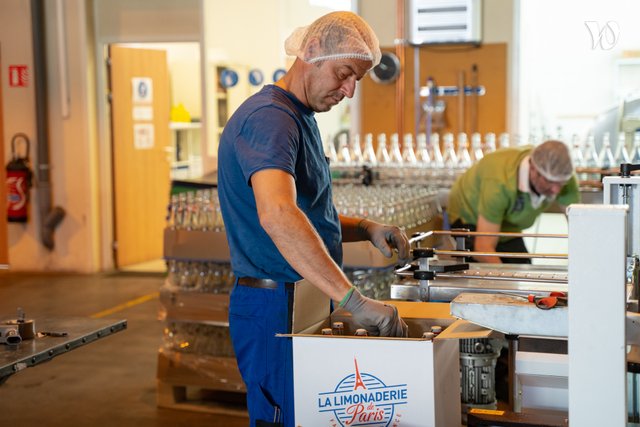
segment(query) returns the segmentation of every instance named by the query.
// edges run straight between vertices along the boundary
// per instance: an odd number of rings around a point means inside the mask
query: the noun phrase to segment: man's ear
[[[318,38],[314,37],[308,41],[305,48],[304,57],[306,59],[314,58],[320,55],[320,43]]]

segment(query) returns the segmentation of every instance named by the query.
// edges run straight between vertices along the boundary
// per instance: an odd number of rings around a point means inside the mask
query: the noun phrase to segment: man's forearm
[[[363,220],[365,219],[356,217],[350,217],[342,215],[339,216],[341,225],[342,235],[343,242],[351,242],[367,240],[369,239],[369,237],[365,230],[361,226]]]
[[[476,236],[473,250],[477,252],[496,252],[497,238],[490,236]],[[493,255],[495,256],[473,256],[478,262],[491,263],[502,263],[501,257]]]
[[[322,240],[303,212],[296,207],[287,207],[273,212],[265,213],[261,216],[261,224],[288,263],[303,277],[308,280],[335,301],[339,302],[351,288],[351,284],[340,268],[333,260],[329,254]]]

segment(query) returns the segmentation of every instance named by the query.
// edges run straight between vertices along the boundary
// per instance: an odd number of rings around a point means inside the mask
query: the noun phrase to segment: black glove
[[[367,220],[362,220],[358,226],[367,233],[372,244],[382,252],[387,257],[391,257],[393,248],[398,249],[398,258],[401,264],[409,261],[410,253],[410,245],[407,237],[403,230],[395,226],[386,225]]]
[[[354,321],[366,329],[370,335],[375,336],[408,337],[408,327],[398,314],[397,308],[371,299],[361,295],[356,288],[353,287],[348,299],[340,306],[351,313]]]

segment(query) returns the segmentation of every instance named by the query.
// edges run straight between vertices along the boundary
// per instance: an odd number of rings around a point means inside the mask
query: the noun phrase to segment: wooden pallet
[[[196,386],[177,385],[158,380],[157,389],[157,403],[158,407],[181,410],[219,414],[248,418],[248,413],[246,407],[246,394],[239,392],[231,392],[216,390],[211,390]]]

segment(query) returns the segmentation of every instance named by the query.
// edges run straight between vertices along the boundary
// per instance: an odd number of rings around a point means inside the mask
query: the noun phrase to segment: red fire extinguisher
[[[16,133],[11,140],[12,160],[6,165],[6,174],[8,190],[8,222],[27,222],[28,216],[28,211],[29,191],[32,185],[32,172],[29,166],[29,155],[30,143],[28,137],[23,133]],[[17,155],[16,146],[19,140],[23,141],[26,147],[25,151],[25,155],[21,157]]]

